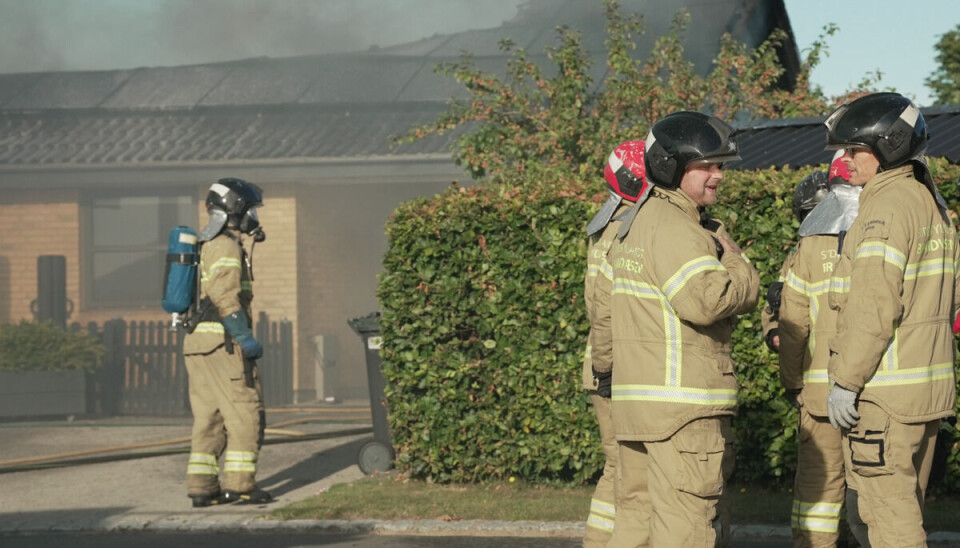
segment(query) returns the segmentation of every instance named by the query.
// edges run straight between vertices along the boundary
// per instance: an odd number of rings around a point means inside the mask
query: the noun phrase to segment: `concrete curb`
[[[124,515],[94,519],[48,522],[44,520],[18,521],[14,519],[0,524],[0,535],[17,534],[58,533],[119,533],[142,532],[162,533],[191,532],[227,533],[285,531],[296,533],[320,532],[407,536],[549,537],[576,538],[584,535],[584,522],[495,521],[477,520],[456,521],[434,520],[278,520],[256,515],[201,515],[185,514]],[[790,527],[763,525],[731,525],[731,534],[734,539],[788,539],[792,536]],[[934,543],[960,543],[960,532],[930,532],[927,541]]]

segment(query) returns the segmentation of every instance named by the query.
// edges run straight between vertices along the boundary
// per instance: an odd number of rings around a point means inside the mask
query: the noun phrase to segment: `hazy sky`
[[[373,45],[386,46],[468,29],[493,27],[512,17],[523,0],[0,0],[0,72],[24,72],[62,70],[90,70],[204,63],[261,56],[277,57],[318,53],[364,50]],[[802,54],[829,21],[841,27],[839,33],[827,41],[831,52],[814,74],[814,80],[828,95],[839,94],[875,69],[885,73],[881,83],[913,97],[922,105],[930,104],[929,91],[922,81],[934,70],[934,46],[939,36],[960,24],[960,3],[956,0],[922,0],[907,4],[900,0],[784,0]]]

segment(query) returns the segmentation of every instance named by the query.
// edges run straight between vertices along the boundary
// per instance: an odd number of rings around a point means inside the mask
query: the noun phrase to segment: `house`
[[[255,310],[293,323],[293,390],[295,402],[310,402],[325,394],[348,399],[367,396],[363,348],[346,320],[377,310],[376,277],[386,245],[383,223],[401,201],[439,193],[453,181],[469,179],[450,159],[450,134],[391,148],[387,137],[437,118],[451,96],[464,97],[462,87],[433,73],[435,63],[459,61],[463,51],[472,52],[479,67],[502,74],[507,59],[496,44],[507,37],[547,66],[544,48],[555,44],[558,24],[581,30],[584,47],[594,58],[595,83],[605,74],[603,14],[599,0],[533,0],[501,27],[427,38],[413,43],[362,52],[275,59],[260,58],[213,64],[106,71],[2,74],[0,82],[0,324],[32,318],[31,303],[37,296],[37,256],[58,254],[66,258],[66,294],[72,305],[71,321],[101,323],[117,316],[129,321],[165,321],[159,305],[167,231],[175,225],[204,226],[203,200],[210,183],[221,177],[239,177],[262,185],[266,196],[260,219],[269,237],[254,250]],[[708,72],[724,31],[750,46],[759,44],[775,28],[790,28],[781,0],[623,0],[622,9],[644,13],[646,29],[636,54],[646,56],[658,36],[667,32],[675,12],[684,5],[692,15],[684,46],[699,71]],[[799,59],[791,37],[780,53],[789,79],[797,74]]]

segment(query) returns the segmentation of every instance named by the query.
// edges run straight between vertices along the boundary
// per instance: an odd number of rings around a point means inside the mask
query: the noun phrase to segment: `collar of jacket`
[[[890,170],[881,172],[872,177],[864,186],[859,199],[861,205],[888,186],[903,178],[914,180],[913,169],[912,164],[908,164],[894,168]]]
[[[677,207],[686,214],[692,218],[695,222],[699,223],[701,218],[701,209],[687,194],[680,189],[665,189],[654,185],[653,192],[659,197],[664,198]]]

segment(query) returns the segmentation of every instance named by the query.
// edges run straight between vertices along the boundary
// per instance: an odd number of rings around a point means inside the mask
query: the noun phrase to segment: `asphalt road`
[[[32,548],[68,546],[72,548],[126,548],[135,544],[139,548],[158,548],[188,546],[201,546],[208,548],[304,548],[312,547],[348,548],[580,548],[583,540],[576,538],[456,537],[393,536],[289,533],[276,534],[211,534],[207,533],[187,534],[160,533],[154,534],[73,534],[65,535],[51,534],[16,536],[0,536],[0,544],[5,548]],[[775,541],[741,541],[734,543],[733,548],[787,548],[791,546],[789,539],[779,539]]]

